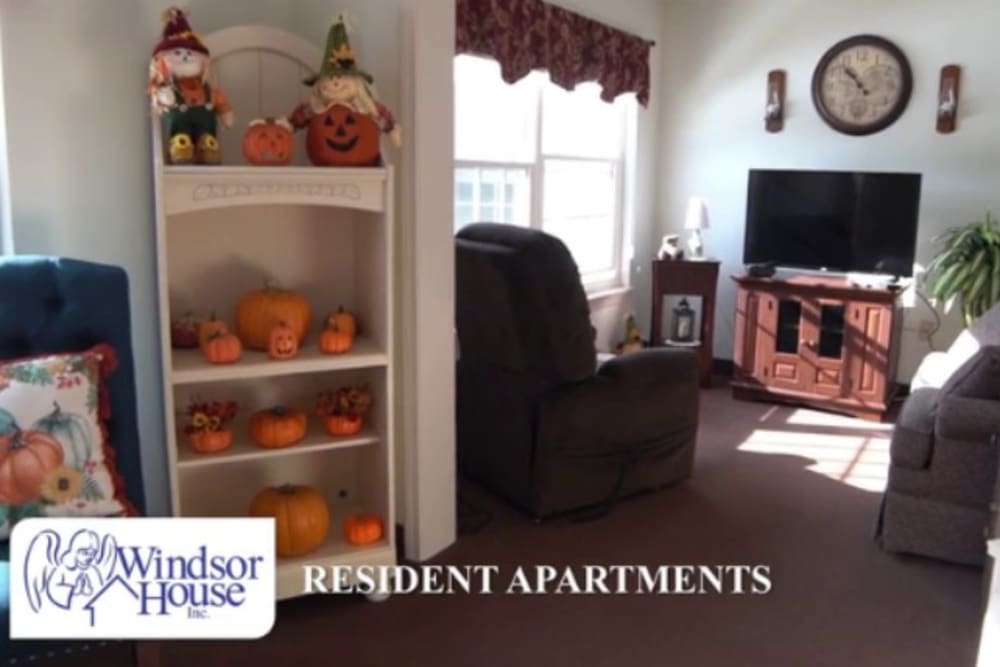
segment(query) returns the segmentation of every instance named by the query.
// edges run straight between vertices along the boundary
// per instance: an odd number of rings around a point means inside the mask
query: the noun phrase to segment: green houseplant
[[[925,279],[931,297],[942,302],[954,302],[960,306],[964,322],[968,325],[1000,300],[1000,225],[988,212],[984,219],[970,224],[954,228],[934,239],[943,246],[927,268]]]

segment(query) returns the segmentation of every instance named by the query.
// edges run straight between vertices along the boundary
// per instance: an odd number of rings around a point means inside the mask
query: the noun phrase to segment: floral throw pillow
[[[115,516],[127,513],[130,507],[119,490],[111,453],[102,423],[102,372],[114,368],[114,352],[109,346],[99,346],[85,352],[54,355],[23,360],[0,361],[0,539],[7,538],[13,525],[22,518],[41,516]]]

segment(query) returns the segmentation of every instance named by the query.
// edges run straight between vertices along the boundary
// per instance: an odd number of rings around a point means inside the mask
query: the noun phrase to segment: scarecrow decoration
[[[163,13],[164,27],[162,37],[154,48],[150,67],[148,88],[154,113],[165,118],[168,135],[168,155],[170,164],[220,164],[221,160],[217,129],[219,122],[225,127],[230,127],[234,120],[232,109],[224,94],[210,79],[210,52],[189,25],[185,13],[177,7],[171,7]]]
[[[307,129],[306,149],[311,161],[315,166],[379,166],[382,162],[380,145],[382,133],[387,134],[395,147],[401,146],[401,131],[389,109],[377,101],[373,87],[373,77],[359,67],[349,40],[346,16],[341,12],[329,30],[324,59],[318,73],[303,82],[312,88],[308,99],[293,110],[289,120],[296,129]]]

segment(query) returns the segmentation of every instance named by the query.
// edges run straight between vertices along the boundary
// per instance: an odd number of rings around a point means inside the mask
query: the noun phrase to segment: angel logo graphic
[[[82,529],[73,532],[68,541],[64,542],[60,534],[52,530],[42,530],[31,540],[24,565],[24,581],[31,609],[37,613],[46,605],[53,605],[64,610],[82,609],[97,595],[103,592],[113,576],[118,557],[115,539],[111,534],[105,534],[102,539],[94,530]]]

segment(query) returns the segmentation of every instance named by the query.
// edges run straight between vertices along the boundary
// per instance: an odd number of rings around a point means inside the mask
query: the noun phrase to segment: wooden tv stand
[[[783,279],[744,276],[733,278],[738,287],[734,344],[733,394],[735,398],[790,402],[837,411],[874,421],[883,420],[896,392],[895,377],[901,316],[898,302],[899,290],[858,286],[841,279],[807,276]]]

